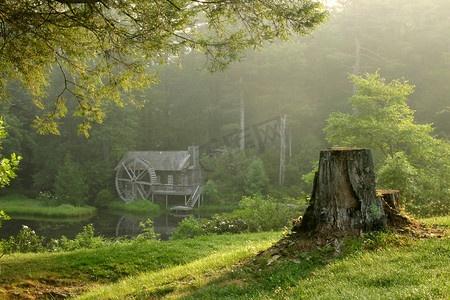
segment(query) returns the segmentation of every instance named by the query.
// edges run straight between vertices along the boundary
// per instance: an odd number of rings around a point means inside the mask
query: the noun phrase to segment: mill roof
[[[122,163],[123,162],[129,159],[139,158],[145,161],[151,165],[154,170],[165,171],[179,171],[183,169],[191,156],[191,154],[187,151],[129,151],[122,159],[118,164],[115,169],[117,170]]]

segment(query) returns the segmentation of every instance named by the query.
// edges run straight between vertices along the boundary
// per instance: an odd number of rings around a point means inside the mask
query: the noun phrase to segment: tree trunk
[[[319,169],[315,176],[313,190],[309,206],[306,211],[301,222],[296,229],[303,232],[320,231],[368,231],[382,228],[386,226],[386,217],[384,212],[382,199],[376,195],[374,166],[370,149],[356,149],[333,148],[322,150],[320,154]]]

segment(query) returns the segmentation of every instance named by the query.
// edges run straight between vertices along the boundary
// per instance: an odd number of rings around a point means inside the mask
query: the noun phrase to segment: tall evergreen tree
[[[84,177],[83,172],[79,164],[72,159],[70,155],[66,155],[64,162],[59,168],[56,176],[54,185],[55,195],[58,199],[60,203],[64,203],[71,204],[76,206],[80,206],[86,204],[87,198],[87,186]]]

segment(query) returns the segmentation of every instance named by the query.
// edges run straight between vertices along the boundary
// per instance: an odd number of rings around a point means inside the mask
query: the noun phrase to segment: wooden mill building
[[[203,189],[203,182],[202,171],[199,161],[199,146],[189,146],[187,151],[129,151],[121,160],[117,165],[115,169],[116,173],[115,181],[116,189],[120,198],[127,203],[142,199],[152,199],[164,197],[167,207],[169,200],[174,200],[182,208],[189,209],[199,202]],[[184,200],[184,206],[180,202],[180,198]]]

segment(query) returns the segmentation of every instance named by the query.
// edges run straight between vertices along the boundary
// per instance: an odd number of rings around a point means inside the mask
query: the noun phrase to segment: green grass
[[[77,207],[67,204],[56,206],[46,206],[43,202],[36,199],[31,199],[21,195],[10,195],[8,196],[0,197],[0,209],[9,215],[16,216],[18,215],[23,216],[27,215],[30,216],[53,217],[78,217],[91,216],[95,214],[97,208],[89,206]]]
[[[23,254],[5,255],[0,261],[0,298],[10,295],[11,289],[21,293],[40,282],[58,281],[59,286],[78,286],[84,293],[78,297],[84,299],[183,299],[450,299],[450,241],[447,228],[446,237],[438,238],[418,239],[399,237],[390,233],[381,234],[382,241],[375,250],[366,250],[365,240],[349,239],[342,245],[340,256],[329,256],[335,250],[331,247],[290,249],[278,258],[267,253],[255,257],[256,252],[267,248],[280,238],[280,232],[256,233],[251,234],[202,236],[192,239],[162,242],[148,242],[128,244],[117,244],[106,248],[49,254]],[[448,223],[450,216],[428,221],[443,226]]]
[[[130,213],[134,215],[143,215],[159,213],[160,211],[160,206],[151,202],[152,201],[146,200],[139,200],[127,204],[127,203],[117,201],[113,202],[108,205],[108,209],[112,211]]]
[[[450,227],[450,217],[448,216],[439,216],[435,217],[432,217],[420,219],[420,222],[427,224],[433,225],[444,226]]]
[[[406,243],[402,237],[397,244],[392,236],[393,243],[378,250],[365,250],[360,246],[364,243],[348,240],[349,245],[340,256],[330,259],[325,248],[316,251],[291,253],[286,257],[270,262],[272,257],[267,254],[254,259],[242,266],[233,266],[239,261],[248,257],[243,250],[234,252],[222,251],[214,257],[207,256],[187,264],[154,271],[144,272],[140,275],[121,280],[117,284],[95,288],[89,293],[84,295],[79,299],[124,299],[132,295],[131,299],[158,299],[162,297],[170,299],[345,299],[448,299],[450,295],[449,285],[450,267],[450,244],[448,235],[440,239],[432,238],[424,240],[410,239]],[[450,217],[439,219],[439,224],[445,224]],[[356,248],[351,247],[352,243],[360,245]]]
[[[239,253],[245,252],[247,256],[253,255],[256,251],[266,248],[273,242],[280,238],[281,233],[270,232],[268,233],[212,236],[205,236],[187,240],[160,242],[156,241],[127,244],[118,244],[103,248],[87,250],[80,250],[63,253],[15,254],[3,256],[0,262],[0,299],[4,296],[5,290],[11,286],[21,286],[22,281],[49,281],[60,280],[66,285],[70,282],[78,282],[74,284],[110,283],[131,276],[137,276],[143,272],[154,272],[192,263],[204,257],[210,257],[215,261],[224,251],[240,257]]]

